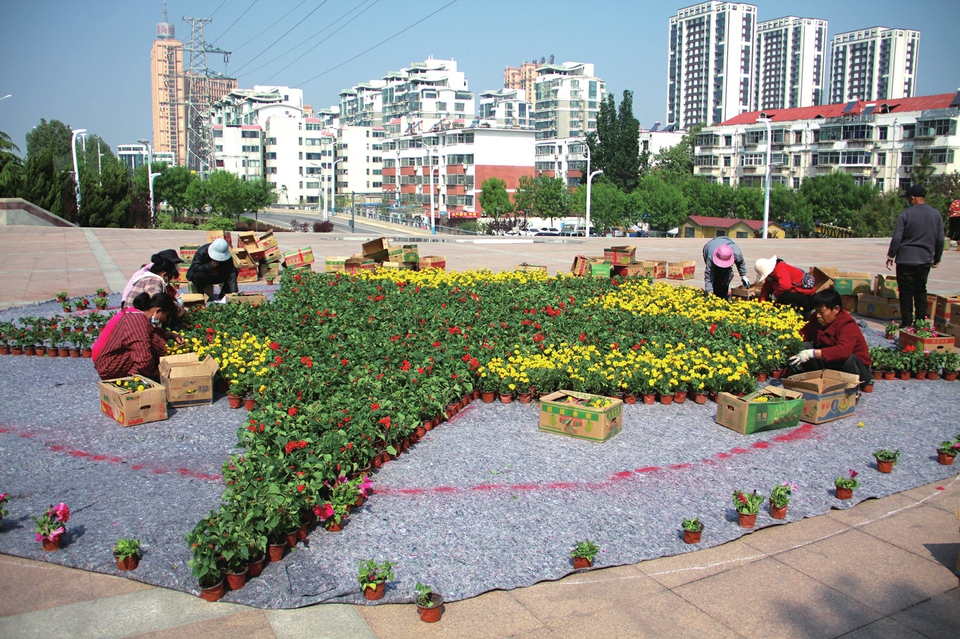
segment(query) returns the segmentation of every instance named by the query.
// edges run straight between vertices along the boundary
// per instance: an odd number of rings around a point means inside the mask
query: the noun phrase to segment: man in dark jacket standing
[[[238,289],[237,279],[238,273],[233,261],[229,246],[224,238],[218,238],[211,243],[201,246],[196,252],[187,273],[187,278],[199,292],[203,293],[209,298],[213,298],[213,284],[219,284],[221,289],[215,300],[222,300],[227,293],[236,293]]]
[[[909,206],[899,214],[888,250],[886,265],[889,271],[895,262],[901,310],[901,325],[905,327],[912,325],[915,319],[921,320],[926,318],[927,300],[927,280],[931,267],[936,268],[940,263],[944,247],[944,235],[943,218],[940,212],[925,203],[926,189],[920,185],[913,185],[907,189],[905,196]]]
[[[816,294],[813,298],[814,316],[801,330],[801,335],[810,347],[789,358],[788,365],[801,372],[830,369],[858,375],[862,385],[872,379],[872,362],[864,336],[855,319],[843,308],[840,295],[834,289],[827,289]]]

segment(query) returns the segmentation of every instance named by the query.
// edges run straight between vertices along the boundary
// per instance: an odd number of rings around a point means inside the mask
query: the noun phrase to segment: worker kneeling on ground
[[[788,365],[797,371],[804,372],[826,369],[830,369],[858,375],[861,383],[866,384],[872,377],[872,362],[867,345],[861,330],[855,319],[843,308],[840,295],[834,289],[827,289],[813,296],[814,315],[801,330],[806,348],[788,359]]]
[[[152,296],[143,292],[133,299],[132,305],[115,314],[105,326],[92,348],[92,360],[101,379],[112,379],[129,376],[144,376],[159,382],[158,360],[165,354],[167,340],[174,340],[182,345],[184,341],[182,337],[162,328],[161,323],[177,313],[177,306],[172,297],[165,293],[158,293]]]
[[[213,299],[213,284],[220,284],[219,295],[214,299],[219,300],[223,299],[226,294],[239,292],[237,282],[238,272],[233,260],[228,243],[222,238],[218,238],[211,243],[201,246],[196,252],[186,275],[188,281],[194,286],[197,291],[205,294],[208,299]]]

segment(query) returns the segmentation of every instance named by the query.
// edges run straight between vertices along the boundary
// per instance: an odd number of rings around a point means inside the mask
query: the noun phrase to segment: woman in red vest
[[[805,316],[813,307],[814,284],[812,276],[778,258],[774,254],[772,258],[758,259],[755,264],[758,282],[764,282],[758,299],[765,300],[771,300],[780,305],[788,305],[793,307]]]

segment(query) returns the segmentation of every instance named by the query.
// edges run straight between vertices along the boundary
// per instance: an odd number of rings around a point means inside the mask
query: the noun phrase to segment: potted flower
[[[769,513],[773,519],[784,519],[786,514],[787,508],[793,493],[796,489],[795,484],[786,481],[776,485],[771,492],[769,499]]]
[[[876,458],[878,471],[882,473],[891,473],[893,468],[898,462],[900,452],[899,449],[892,451],[885,449],[879,449],[873,453],[874,457]]]
[[[946,381],[954,381],[957,379],[958,371],[960,368],[960,354],[952,351],[943,354],[942,364],[943,376]]]
[[[684,542],[688,544],[695,544],[700,542],[702,533],[704,526],[702,522],[697,518],[687,519],[682,521],[683,537]]]
[[[95,307],[99,310],[106,310],[107,306],[108,306],[109,302],[105,296],[103,297],[98,297],[94,299],[94,303]]]
[[[745,493],[740,490],[734,490],[732,496],[734,506],[738,513],[739,525],[745,528],[752,528],[755,524],[756,517],[764,497],[755,490],[751,493]]]
[[[4,507],[9,498],[7,493],[0,493],[0,526],[2,526],[2,521],[5,516],[9,514],[9,511],[5,510]]]
[[[890,340],[895,340],[900,330],[900,326],[894,323],[890,323],[884,326],[885,337]]]
[[[80,310],[84,310],[88,308],[89,303],[87,299],[82,297],[77,300],[74,303],[75,308],[79,311]]]
[[[141,556],[140,542],[138,539],[126,538],[119,538],[113,548],[113,553],[118,569],[122,571],[135,570],[138,566]]]
[[[837,498],[843,500],[852,498],[853,490],[861,485],[856,479],[858,473],[854,470],[849,470],[849,477],[839,477],[835,479],[835,490]]]
[[[397,564],[388,560],[380,563],[372,559],[368,559],[359,563],[358,574],[358,581],[365,599],[370,600],[380,600],[384,595],[386,582],[394,578],[393,568]]]
[[[45,551],[53,551],[58,549],[62,546],[63,536],[67,530],[63,524],[69,521],[70,512],[66,504],[61,502],[56,506],[52,506],[40,517],[31,517],[36,524],[36,540],[41,543]]]
[[[66,291],[62,291],[55,294],[55,295],[57,302],[62,303],[66,302],[68,293]]]
[[[193,576],[198,579],[202,598],[211,602],[219,600],[224,595],[224,584],[223,579],[224,563],[221,555],[218,516],[216,512],[211,512],[209,516],[201,520],[190,533],[186,534],[186,540],[190,544],[193,556],[189,561]]]
[[[942,442],[937,448],[938,462],[943,465],[951,465],[953,464],[958,453],[960,453],[960,435],[955,439]]]
[[[438,593],[434,592],[430,586],[422,584],[418,582],[415,587],[418,612],[422,621],[429,623],[433,623],[439,621],[442,615],[442,611],[443,597]]]
[[[575,542],[575,546],[570,555],[573,559],[573,565],[574,569],[584,569],[592,566],[594,558],[598,554],[600,547],[595,543],[587,539],[587,540]]]
[[[104,288],[99,288],[95,291],[98,298],[106,298],[107,296],[107,292]]]

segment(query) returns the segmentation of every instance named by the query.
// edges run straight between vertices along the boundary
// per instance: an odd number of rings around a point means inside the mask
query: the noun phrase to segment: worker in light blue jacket
[[[703,246],[703,255],[705,266],[705,291],[716,295],[725,299],[729,297],[729,289],[733,276],[733,266],[736,265],[742,284],[746,289],[750,286],[745,263],[742,253],[734,241],[727,237],[723,236],[712,239]]]

